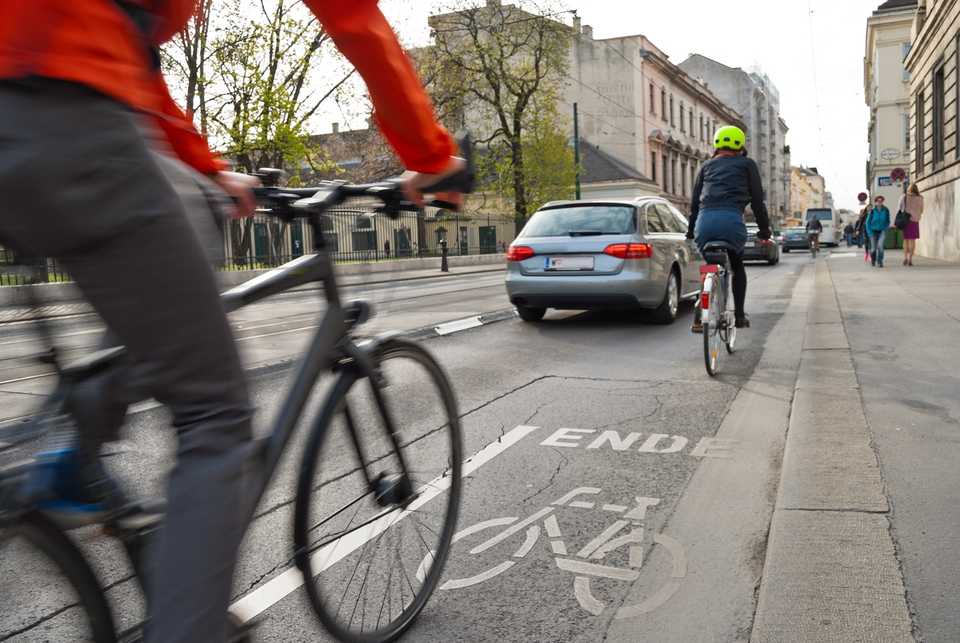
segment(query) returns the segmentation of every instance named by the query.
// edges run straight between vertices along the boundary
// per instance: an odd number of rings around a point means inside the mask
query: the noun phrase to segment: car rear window
[[[630,234],[636,232],[636,220],[634,207],[620,206],[596,205],[598,206],[583,206],[543,210],[534,214],[523,229],[522,237],[555,237]]]

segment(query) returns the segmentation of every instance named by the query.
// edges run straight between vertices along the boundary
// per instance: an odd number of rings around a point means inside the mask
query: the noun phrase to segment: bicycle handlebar
[[[401,211],[417,211],[417,205],[405,199],[399,178],[385,181],[365,184],[351,184],[339,182],[326,182],[316,187],[304,188],[285,188],[273,186],[254,188],[253,192],[258,200],[269,202],[272,206],[270,214],[285,219],[301,218],[321,214],[351,198],[372,197],[381,201],[382,205],[377,211],[396,219]],[[467,165],[463,170],[423,189],[423,193],[453,192],[470,193],[475,189],[476,175],[472,145],[469,135],[457,141]],[[433,199],[427,205],[447,209],[457,209],[457,205],[443,200]],[[275,170],[262,170],[261,176],[274,176],[279,172]]]

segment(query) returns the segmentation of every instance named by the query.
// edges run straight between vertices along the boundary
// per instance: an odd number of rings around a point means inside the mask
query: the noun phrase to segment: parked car
[[[748,261],[765,261],[771,265],[776,265],[780,259],[780,247],[774,239],[766,240],[757,239],[757,234],[759,229],[757,224],[747,224],[747,228],[748,238],[745,246],[744,255],[744,259]]]
[[[804,227],[795,227],[785,230],[782,245],[783,253],[788,253],[792,250],[809,250],[809,239],[806,231]]]
[[[523,320],[528,322],[541,320],[548,308],[580,310],[604,308],[621,309],[652,309],[657,322],[668,324],[675,320],[681,300],[696,299],[700,286],[700,267],[703,262],[693,242],[686,239],[687,219],[666,200],[654,196],[632,200],[556,202],[546,205],[533,215],[508,250],[506,286],[510,300]]]

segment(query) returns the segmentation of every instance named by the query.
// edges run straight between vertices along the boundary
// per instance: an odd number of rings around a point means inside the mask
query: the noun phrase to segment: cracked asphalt
[[[690,307],[673,326],[655,326],[638,314],[552,312],[538,325],[510,320],[424,342],[451,376],[458,396],[464,431],[463,455],[471,456],[511,435],[516,427],[537,427],[472,472],[465,481],[458,529],[479,526],[455,544],[442,583],[405,640],[419,641],[603,641],[619,614],[638,620],[658,611],[674,580],[683,592],[678,570],[685,550],[669,540],[669,520],[696,469],[714,457],[729,458],[735,467],[737,454],[710,442],[762,356],[768,335],[783,315],[806,257],[792,256],[776,267],[750,266],[749,310],[754,327],[740,335],[737,353],[723,358],[721,376],[712,380],[704,374],[701,339],[689,333]],[[236,597],[279,577],[291,566],[293,501],[304,433],[295,437],[247,535],[236,577]],[[173,439],[162,408],[132,415],[128,442],[121,444],[111,464],[137,493],[153,497],[162,493],[162,474],[172,465]],[[115,543],[80,532],[80,543],[92,556],[123,626],[140,619],[142,601]],[[256,641],[328,640],[312,614],[302,587],[287,594],[262,613]],[[426,389],[400,372],[394,381],[410,426],[432,425],[438,406]],[[288,374],[282,371],[256,376],[252,386],[261,427],[279,408]],[[640,547],[590,547],[619,521],[622,533],[635,529]],[[544,510],[544,515],[482,552],[480,545],[506,528]],[[419,458],[426,460],[446,448],[441,437],[431,436],[420,443]],[[746,542],[741,545],[762,562],[764,543]],[[734,596],[751,615],[754,595]],[[331,478],[346,462],[335,456],[329,462]],[[750,622],[725,624],[732,631],[749,631]],[[345,443],[335,437],[325,448],[332,454]],[[311,406],[312,412],[330,381],[323,381]],[[489,577],[489,569],[511,562],[503,572]],[[503,519],[498,526],[479,527],[493,519]],[[563,570],[561,559],[577,563]],[[768,454],[778,467],[780,453]]]

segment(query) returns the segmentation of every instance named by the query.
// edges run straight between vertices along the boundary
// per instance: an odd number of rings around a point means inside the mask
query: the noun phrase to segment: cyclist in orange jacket
[[[188,214],[199,201],[189,195],[216,183],[237,199],[241,215],[252,212],[251,178],[229,173],[171,98],[157,64],[156,48],[183,29],[195,9],[195,0],[2,0],[0,14],[0,242],[30,255],[58,258],[113,333],[147,374],[143,391],[169,406],[178,435],[178,459],[168,486],[169,508],[151,581],[149,642],[224,642],[232,576],[242,532],[243,479],[249,464],[252,408],[242,368],[204,247],[211,245]],[[421,189],[463,167],[451,137],[438,122],[413,67],[374,0],[304,0],[368,84],[378,125],[409,171],[403,184],[408,197],[419,201]],[[94,440],[76,450],[81,472],[71,498],[78,515],[94,516],[109,509],[116,492],[95,456],[99,444]],[[87,425],[79,418],[83,435],[112,428]],[[123,410],[110,416],[122,422]]]

